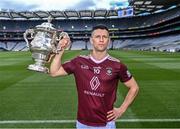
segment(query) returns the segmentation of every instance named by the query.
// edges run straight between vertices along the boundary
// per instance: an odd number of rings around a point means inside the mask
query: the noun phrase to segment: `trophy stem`
[[[41,67],[45,66],[45,61],[37,59],[35,59],[35,65],[39,66],[43,66]]]
[[[35,64],[32,64],[28,66],[28,69],[31,70],[39,72],[48,73],[49,73],[49,70],[46,66],[45,68],[46,59],[45,61],[46,56],[42,54],[38,53],[35,53],[31,56],[34,58]],[[43,58],[37,58],[39,57],[45,57]]]

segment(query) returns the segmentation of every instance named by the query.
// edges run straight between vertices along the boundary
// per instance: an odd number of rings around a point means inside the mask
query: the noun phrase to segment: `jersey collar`
[[[93,57],[90,53],[90,59],[97,64],[101,63],[106,60],[109,56],[109,54],[106,55],[108,56],[106,56],[102,59],[101,60],[97,60],[94,58]]]

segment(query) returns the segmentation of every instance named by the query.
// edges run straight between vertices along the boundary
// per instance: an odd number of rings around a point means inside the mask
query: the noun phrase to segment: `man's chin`
[[[103,52],[107,50],[107,48],[102,48],[104,49],[96,49],[96,51],[101,52]]]

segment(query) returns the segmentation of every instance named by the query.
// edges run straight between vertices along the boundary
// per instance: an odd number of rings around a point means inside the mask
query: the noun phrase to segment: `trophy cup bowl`
[[[34,64],[30,64],[27,69],[31,70],[45,73],[49,73],[49,70],[45,65],[49,59],[50,55],[50,54],[54,53],[58,53],[59,49],[57,51],[58,40],[59,40],[57,36],[57,32],[56,30],[50,22],[51,19],[48,18],[48,22],[45,22],[40,25],[38,25],[33,29],[27,29],[24,34],[24,38],[27,44],[27,48],[28,46],[31,53],[32,53],[32,57],[35,63]],[[64,36],[65,35],[69,36],[68,35],[66,32],[62,32],[60,35],[60,37]],[[31,40],[31,42],[27,41],[30,40]],[[29,39],[28,37],[29,35]]]

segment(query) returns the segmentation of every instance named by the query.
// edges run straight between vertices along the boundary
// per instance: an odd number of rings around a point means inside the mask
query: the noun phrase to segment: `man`
[[[93,27],[91,36],[90,41],[93,47],[92,52],[87,56],[79,56],[61,65],[61,58],[64,52],[64,49],[68,46],[70,42],[69,38],[65,36],[60,42],[61,49],[60,53],[55,55],[50,67],[50,75],[54,77],[55,76],[62,76],[70,74],[74,74],[77,88],[78,98],[78,109],[76,127],[79,128],[100,128],[104,129],[109,128],[116,128],[115,124],[115,120],[121,116],[126,111],[128,107],[133,101],[138,92],[138,86],[135,80],[127,69],[127,67],[117,59],[110,56],[107,51],[107,48],[110,42],[109,32],[107,27],[102,25],[97,26]],[[121,106],[117,108],[113,107],[116,99],[116,95],[118,83],[119,80],[125,84],[129,89],[129,90],[125,99]]]

